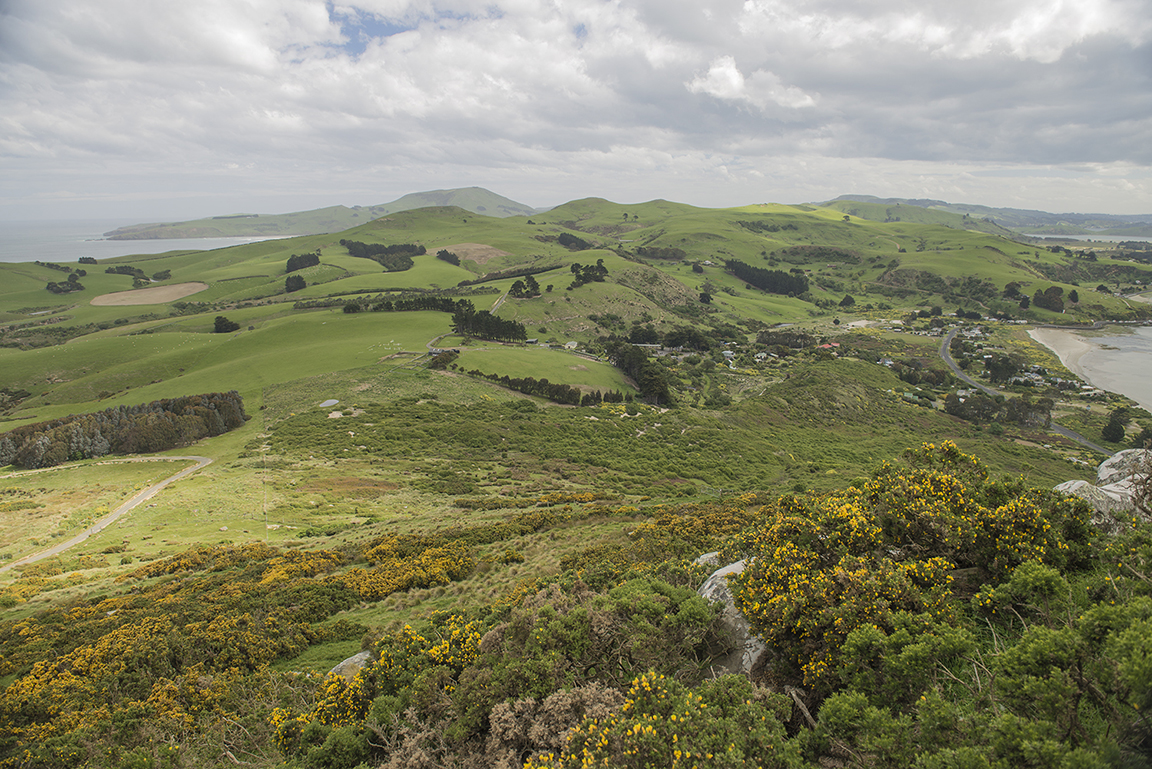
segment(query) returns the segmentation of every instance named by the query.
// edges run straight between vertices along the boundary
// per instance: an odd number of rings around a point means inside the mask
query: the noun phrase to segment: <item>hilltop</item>
[[[970,204],[957,204],[931,199],[878,198],[871,195],[840,195],[824,204],[848,212],[854,209],[869,212],[856,214],[871,219],[879,215],[885,220],[930,216],[924,213],[913,213],[908,209],[920,209],[938,214],[954,214],[965,220],[974,219],[986,221],[1005,229],[1023,234],[1053,236],[1093,236],[1101,238],[1152,237],[1152,215],[1121,215],[1101,213],[1052,213],[1036,210],[992,207]],[[860,208],[856,203],[866,204],[868,208]],[[957,221],[939,218],[938,222]]]
[[[536,210],[481,188],[468,188],[410,193],[390,203],[367,206],[334,206],[308,211],[283,214],[231,214],[181,222],[128,225],[105,233],[106,237],[113,240],[232,237],[283,237],[340,232],[372,219],[401,211],[433,206],[455,206],[475,213],[498,217],[534,214]]]

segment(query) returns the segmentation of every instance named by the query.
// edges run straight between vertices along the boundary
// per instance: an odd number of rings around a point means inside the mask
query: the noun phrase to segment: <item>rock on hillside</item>
[[[697,592],[708,601],[723,604],[720,617],[721,626],[731,634],[734,646],[728,653],[714,660],[711,665],[712,678],[730,674],[748,674],[766,647],[764,643],[752,634],[746,619],[736,607],[728,583],[728,575],[742,573],[746,562],[742,560],[716,570],[701,586]],[[697,559],[698,563],[716,563],[716,553],[709,553]]]
[[[1133,516],[1149,521],[1152,517],[1139,511],[1135,502],[1136,482],[1146,477],[1147,468],[1152,460],[1152,451],[1141,449],[1133,449],[1119,452],[1102,463],[1098,469],[1096,485],[1082,480],[1069,481],[1056,486],[1055,490],[1081,497],[1087,501],[1096,511],[1092,521],[1093,525],[1107,533],[1114,533],[1123,527]]]

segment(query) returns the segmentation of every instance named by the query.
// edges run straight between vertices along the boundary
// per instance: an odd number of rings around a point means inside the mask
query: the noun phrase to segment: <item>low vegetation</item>
[[[1047,490],[1070,477],[1090,477],[1099,456],[1048,431],[1057,422],[1117,449],[1152,435],[1152,416],[1116,395],[1090,394],[1019,326],[989,318],[1061,321],[1147,318],[1150,306],[1073,282],[1106,273],[1137,289],[1152,271],[1115,253],[1043,250],[1001,238],[988,223],[916,220],[903,209],[751,206],[714,212],[662,201],[625,207],[590,198],[541,214],[495,219],[445,207],[364,216],[354,229],[225,249],[105,260],[103,270],[43,264],[0,265],[1,461],[14,465],[0,477],[0,767],[566,767],[587,766],[1137,767],[1152,760],[1146,639],[1152,632],[1152,533],[1135,524],[1108,538],[1091,529],[1086,506]],[[707,552],[749,565],[729,586],[767,651],[749,676],[712,675],[734,640],[696,590],[715,566],[695,562]],[[104,454],[160,451],[190,443],[214,461],[67,552],[32,563],[11,563],[63,541],[173,470],[169,463],[98,464]],[[178,301],[144,306],[88,304],[43,290],[65,272],[84,280],[86,298],[162,280],[208,286]],[[938,358],[943,333],[955,328],[958,365],[1003,396],[972,394]],[[327,671],[362,650],[364,666],[341,675]]]

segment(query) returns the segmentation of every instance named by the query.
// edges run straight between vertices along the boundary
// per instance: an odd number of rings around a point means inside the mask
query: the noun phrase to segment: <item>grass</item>
[[[893,394],[908,388],[887,370],[852,356],[916,358],[937,366],[936,339],[875,330],[848,331],[831,320],[898,318],[910,309],[942,302],[934,295],[881,296],[878,283],[890,262],[947,276],[981,275],[1000,286],[1010,280],[1046,288],[1025,259],[1055,268],[1067,258],[937,222],[842,221],[842,211],[772,204],[711,211],[663,201],[626,206],[588,198],[537,216],[495,219],[444,207],[396,213],[337,235],[314,235],[209,251],[121,257],[86,267],[85,293],[60,297],[43,290],[65,274],[29,263],[0,265],[0,324],[43,323],[41,334],[74,335],[70,342],[31,349],[0,348],[5,387],[26,389],[32,396],[2,417],[6,426],[186,394],[238,389],[252,419],[237,430],[180,452],[211,456],[215,464],[174,485],[62,559],[43,600],[113,589],[108,580],[134,565],[202,543],[264,541],[286,547],[333,547],[389,532],[431,531],[503,518],[519,508],[464,510],[453,503],[461,497],[513,502],[551,491],[595,490],[641,505],[695,499],[736,490],[836,489],[921,440],[953,439],[1001,473],[1024,474],[1047,486],[1083,473],[1033,436],[1011,431],[1001,439],[936,411],[906,404]],[[821,361],[810,355],[771,363],[692,365],[665,359],[682,403],[676,410],[558,407],[452,371],[432,373],[422,366],[430,342],[450,332],[450,315],[434,312],[345,314],[338,309],[296,310],[295,300],[398,289],[451,287],[478,274],[535,264],[560,264],[536,279],[554,289],[532,299],[504,301],[497,314],[524,323],[530,337],[595,345],[598,337],[650,322],[662,331],[677,325],[733,325],[749,344],[762,328],[787,322],[842,341],[841,359]],[[162,463],[75,468],[0,482],[0,548],[17,558],[40,540],[78,530],[88,515],[171,469]],[[616,518],[581,522],[480,548],[479,556],[493,559],[510,546],[526,555],[523,564],[486,566],[462,584],[406,594],[350,610],[349,617],[373,626],[494,596],[523,580],[556,572],[561,557],[596,542],[622,542],[630,521]],[[536,347],[467,343],[449,335],[437,344],[462,348],[458,367],[627,393],[629,383],[608,364]],[[728,258],[766,267],[795,245],[825,245],[857,252],[860,262],[809,263],[813,297],[836,304],[845,293],[894,309],[850,312],[750,289],[719,266]],[[171,269],[171,282],[204,281],[210,288],[177,304],[94,308],[91,297],[132,287],[130,277],[103,273],[107,264],[132,264],[150,273]],[[405,272],[383,273],[375,262],[348,256],[339,238],[371,242],[424,244],[429,252]],[[291,297],[282,294],[287,256],[320,249],[322,264],[302,272],[310,286]],[[433,257],[437,248],[475,242],[501,251],[457,268]],[[569,290],[571,265],[601,259],[609,280]],[[353,647],[346,642],[315,650],[294,669],[320,669]],[[684,249],[684,260],[637,259],[632,253],[640,245]],[[572,253],[551,240],[567,231],[597,244],[594,250]],[[1093,293],[1084,285],[1079,292],[1109,311],[1130,312],[1120,300]],[[1037,349],[1014,328],[1001,342],[1034,356]],[[217,314],[240,323],[242,331],[224,335],[210,333]],[[1103,426],[1103,408],[1083,417],[1090,438]],[[739,221],[771,222],[784,228],[760,235]],[[476,297],[477,308],[487,309],[500,295]],[[486,284],[506,292],[514,278]],[[694,273],[692,261],[715,262]]]

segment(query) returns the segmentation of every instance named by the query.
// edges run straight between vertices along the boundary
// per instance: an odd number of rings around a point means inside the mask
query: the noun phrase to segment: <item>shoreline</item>
[[[1084,355],[1094,350],[1095,346],[1083,337],[1077,335],[1074,331],[1050,328],[1035,328],[1027,332],[1032,339],[1052,351],[1067,369],[1083,380],[1088,381],[1085,371],[1081,366],[1080,362]]]
[[[1034,328],[1027,332],[1031,339],[1052,351],[1067,369],[1093,388],[1122,396],[1136,402],[1140,407],[1152,412],[1152,382],[1145,373],[1148,360],[1152,359],[1152,329],[1138,327],[1110,329],[1070,330],[1051,328]]]

